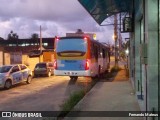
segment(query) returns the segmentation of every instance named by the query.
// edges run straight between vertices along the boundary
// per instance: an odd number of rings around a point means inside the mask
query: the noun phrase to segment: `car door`
[[[14,84],[18,83],[22,81],[22,74],[18,65],[16,65],[12,68],[11,72],[11,76],[13,81],[13,85]]]
[[[28,70],[27,66],[23,65],[20,65],[22,76],[22,78],[25,82],[27,79],[29,74],[29,70]]]

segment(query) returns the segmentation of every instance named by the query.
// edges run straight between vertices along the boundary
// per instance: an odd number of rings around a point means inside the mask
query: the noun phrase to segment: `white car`
[[[0,87],[3,88],[8,89],[12,87],[12,85],[17,84],[24,81],[28,83],[29,84],[31,83],[32,77],[32,72],[26,65],[22,64],[15,64],[13,65],[4,65],[0,67]]]

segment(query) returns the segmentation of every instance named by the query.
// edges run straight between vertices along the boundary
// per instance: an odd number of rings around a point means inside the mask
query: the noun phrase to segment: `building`
[[[33,70],[36,63],[41,62],[43,60],[43,56],[39,56],[43,54],[39,52],[38,56],[32,56],[32,58],[29,56],[32,51],[40,51],[39,48],[40,48],[39,39],[34,40],[32,39],[20,39],[8,40],[0,39],[0,65],[16,64],[17,63],[21,64],[22,63],[27,65]],[[43,38],[42,41],[42,45],[44,49],[44,51],[53,51],[54,45],[54,38]]]
[[[133,21],[134,30],[130,35],[130,78],[133,83],[136,92],[138,97],[138,99],[140,102],[141,109],[145,111],[160,111],[160,94],[159,90],[160,86],[160,53],[159,55],[160,47],[160,30],[160,5],[159,0],[134,0],[134,4],[135,8],[133,11],[133,17],[132,15]]]
[[[40,39],[39,38],[37,39],[14,39],[8,40],[0,39],[0,46],[5,46],[6,47],[7,46],[12,47],[13,46],[17,47],[17,46],[21,47],[25,47],[24,48],[28,46],[32,47],[36,47],[36,48],[40,46]],[[42,38],[42,46],[46,49],[53,49],[54,43],[54,38]]]
[[[103,25],[104,21],[109,17],[113,15],[120,14],[128,14],[128,16],[121,16],[123,20],[121,25],[120,21],[120,29],[122,25],[122,33],[123,32],[129,32],[130,36],[129,41],[129,66],[130,78],[138,100],[141,111],[152,111],[150,112],[160,111],[160,94],[159,90],[160,86],[160,1],[158,0],[94,0],[90,1],[82,0],[78,0],[80,3],[88,12],[95,20],[99,25]],[[160,118],[156,117],[147,117],[143,119],[150,120],[160,120]]]

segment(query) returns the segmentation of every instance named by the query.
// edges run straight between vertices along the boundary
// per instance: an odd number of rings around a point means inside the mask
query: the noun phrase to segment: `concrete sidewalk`
[[[136,95],[135,97],[134,91],[130,82],[125,76],[125,70],[122,70],[118,72],[118,73],[112,81],[110,82],[107,80],[103,80],[97,83],[84,97],[79,103],[75,106],[73,111],[140,111],[140,109],[138,105],[138,101],[136,99]],[[141,117],[66,117],[63,119],[68,120],[143,120],[143,118]]]

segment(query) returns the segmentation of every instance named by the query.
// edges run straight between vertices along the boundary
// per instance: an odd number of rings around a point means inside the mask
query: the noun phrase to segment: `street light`
[[[130,54],[129,53],[128,47],[125,51],[126,55]]]
[[[129,52],[128,47],[125,51],[127,58],[127,69],[128,67],[128,56]]]

